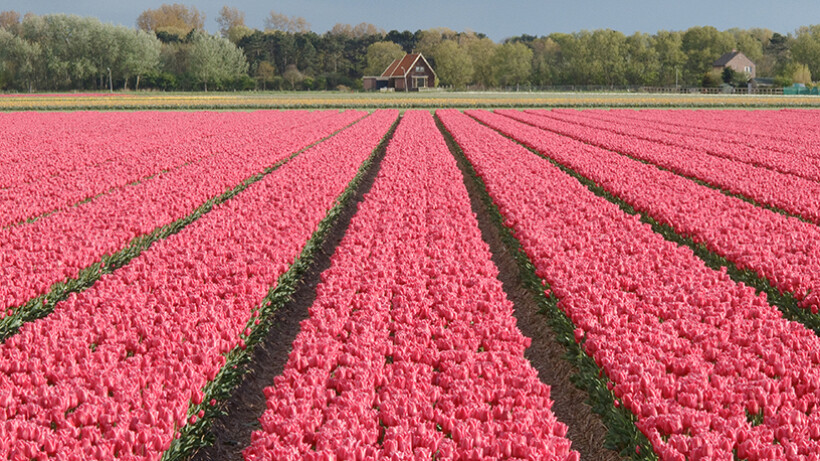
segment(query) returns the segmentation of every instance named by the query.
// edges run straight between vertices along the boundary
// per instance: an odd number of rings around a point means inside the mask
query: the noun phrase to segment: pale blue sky
[[[246,22],[250,27],[262,28],[264,19],[272,8],[283,14],[305,17],[316,32],[323,33],[338,22],[353,24],[369,22],[387,30],[415,30],[436,27],[447,27],[459,31],[468,29],[484,33],[496,41],[524,33],[538,36],[556,32],[571,32],[586,29],[610,28],[629,34],[636,31],[653,33],[658,30],[683,30],[694,25],[712,25],[722,30],[733,27],[747,28],[764,27],[783,33],[793,32],[797,27],[820,22],[820,3],[815,0],[790,0],[775,2],[768,0],[733,0],[729,1],[697,0],[674,1],[660,0],[611,0],[541,1],[509,0],[501,1],[479,0],[413,0],[409,1],[341,0],[280,0],[275,2],[255,0],[229,2],[225,0],[133,0],[129,1],[95,0],[0,0],[0,10],[30,11],[37,14],[62,13],[95,16],[106,22],[134,26],[137,17],[144,9],[155,8],[163,3],[182,3],[195,6],[206,14],[206,28],[212,32],[217,30],[215,19],[222,5],[234,6],[246,12]]]

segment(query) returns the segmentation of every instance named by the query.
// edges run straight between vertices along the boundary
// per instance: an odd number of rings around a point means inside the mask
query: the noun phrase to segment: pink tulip
[[[244,453],[247,460],[266,459],[280,450],[291,450],[305,457],[320,450],[338,450],[356,441],[370,458],[398,459],[465,458],[516,456],[531,459],[576,459],[565,436],[567,428],[550,412],[549,392],[522,355],[529,342],[516,328],[511,304],[506,298],[486,245],[482,240],[459,169],[428,112],[406,112],[389,145],[375,183],[362,202],[317,289],[317,297],[296,340],[284,374],[296,379],[277,379],[265,392],[269,408],[260,419],[262,427]],[[276,429],[284,421],[308,421],[293,439]],[[294,398],[307,402],[302,406],[278,404]],[[311,418],[313,408],[322,408],[322,418]],[[319,354],[315,344],[327,345]],[[308,383],[308,376],[324,377]],[[335,306],[353,306],[340,312]],[[331,321],[344,328],[329,327]],[[315,360],[304,358],[307,351]]]
[[[708,248],[745,269],[753,269],[782,291],[792,292],[803,307],[817,311],[819,299],[811,296],[814,286],[820,283],[820,274],[813,268],[820,264],[820,232],[817,227],[725,195],[670,172],[636,161],[612,151],[584,143],[552,132],[572,120],[582,127],[596,120],[570,112],[529,111],[522,113],[515,111],[497,111],[507,117],[479,111],[470,114],[593,180],[609,192],[623,199],[638,210],[671,227],[681,234],[707,244]],[[801,165],[805,165],[805,159],[795,159]]]
[[[112,459],[116,450],[132,447],[139,458],[158,459],[180,433],[179,428],[203,418],[205,411],[188,415],[189,405],[203,402],[202,390],[226,363],[224,353],[235,345],[253,312],[295,258],[396,118],[397,111],[378,111],[324,142],[308,150],[172,236],[157,242],[123,268],[103,277],[93,287],[58,304],[51,316],[27,324],[0,346],[0,396],[11,396],[5,411],[13,411],[13,419],[0,420],[0,434],[10,433],[10,443],[0,448],[0,458],[12,457],[13,450],[23,450],[28,440],[38,454],[46,439],[65,458]],[[65,430],[52,431],[46,415],[53,406],[52,399],[70,401],[71,408],[55,415],[66,418]],[[304,142],[304,138],[295,137],[293,142]],[[318,131],[331,129],[328,123]],[[60,361],[53,360],[59,350]]]
[[[742,459],[784,458],[785,448],[771,443],[778,435],[801,457],[820,450],[820,441],[797,435],[809,433],[808,418],[776,418],[776,414],[790,415],[785,409],[820,404],[820,365],[817,361],[820,339],[805,327],[783,320],[781,313],[748,287],[733,282],[724,271],[711,271],[687,249],[667,241],[637,220],[536,155],[457,111],[438,111],[439,116],[486,185],[488,192],[506,219],[514,220],[517,237],[535,265],[536,273],[548,283],[558,299],[558,305],[585,334],[584,349],[614,384],[615,404],[635,413],[638,428],[648,436],[657,455],[670,459],[705,457],[730,460],[734,449]],[[592,163],[615,157],[513,121],[512,117],[535,123],[547,117],[502,111],[508,118],[482,111],[466,111],[470,115],[537,148],[551,146],[546,154],[578,159],[575,164],[601,175],[595,177],[608,187],[626,176],[605,176]],[[765,414],[761,425],[753,426],[747,418],[747,409],[756,410],[759,403]],[[654,180],[647,180],[645,190],[652,191]],[[578,137],[590,130],[582,127],[577,132]],[[657,193],[652,200],[664,203]],[[738,240],[739,230],[730,236]]]

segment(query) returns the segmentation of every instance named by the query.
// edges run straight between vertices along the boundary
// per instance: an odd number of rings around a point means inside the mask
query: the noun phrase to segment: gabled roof
[[[436,75],[435,72],[423,56],[419,53],[410,53],[399,59],[394,60],[380,76],[389,78],[396,77],[405,77],[413,68],[419,59],[423,60],[426,66]]]
[[[381,76],[385,77],[402,77],[406,75],[415,63],[420,55],[421,54],[406,54],[403,58],[394,60],[388,67]]]
[[[729,62],[737,56],[741,55],[745,57],[742,52],[735,50],[724,54],[713,63],[713,67],[722,67],[726,66]]]
[[[398,67],[403,58],[399,59],[395,59],[387,68],[381,75],[381,77],[390,77],[392,74]]]

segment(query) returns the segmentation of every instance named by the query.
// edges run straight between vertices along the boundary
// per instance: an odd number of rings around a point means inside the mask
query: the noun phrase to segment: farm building
[[[741,52],[733,49],[732,52],[726,53],[724,54],[713,63],[713,70],[722,72],[726,68],[732,68],[734,71],[739,73],[744,72],[752,79],[756,78],[755,64]]]
[[[435,86],[436,80],[436,75],[432,68],[422,54],[418,53],[411,53],[393,61],[380,76],[367,76],[363,77],[363,88],[366,90],[379,90],[383,88],[390,88],[400,91],[417,91],[423,88],[431,88]]]

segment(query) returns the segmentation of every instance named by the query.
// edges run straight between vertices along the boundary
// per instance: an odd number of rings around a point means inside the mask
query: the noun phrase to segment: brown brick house
[[[756,67],[754,63],[741,52],[733,49],[732,51],[723,55],[713,63],[713,70],[721,72],[727,67],[731,68],[738,73],[746,73],[750,79],[754,79],[756,76]]]
[[[425,58],[419,53],[410,53],[399,59],[394,60],[379,77],[367,76],[363,77],[363,88],[366,90],[376,90],[384,88],[392,88],[398,91],[417,91],[423,88],[431,88],[436,86],[436,75],[432,68]]]

